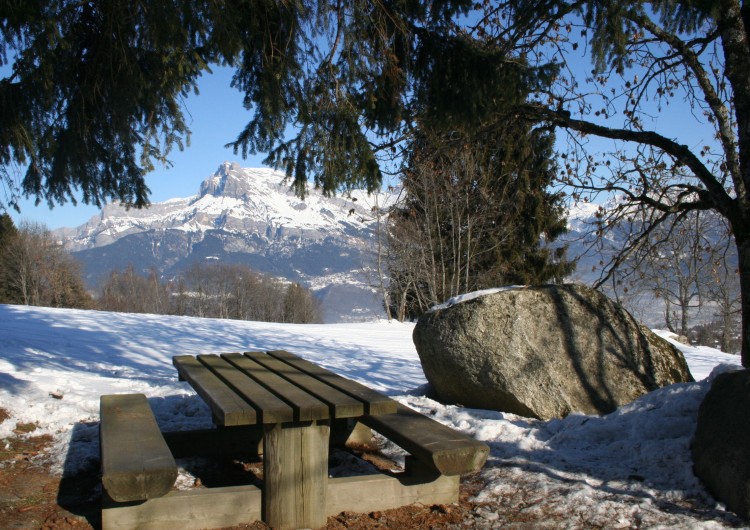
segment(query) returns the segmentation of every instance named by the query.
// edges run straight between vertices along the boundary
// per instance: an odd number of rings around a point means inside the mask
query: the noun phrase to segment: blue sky
[[[186,101],[186,120],[192,132],[191,145],[181,152],[175,149],[168,158],[175,164],[170,168],[157,167],[155,171],[147,175],[146,182],[151,191],[151,202],[159,202],[170,198],[191,196],[197,193],[201,182],[214,173],[221,163],[226,160],[240,162],[243,167],[262,167],[263,153],[243,160],[240,154],[234,155],[232,149],[223,146],[234,139],[250,119],[250,113],[242,106],[242,93],[230,87],[232,69],[215,67],[213,74],[203,76],[199,81],[199,95],[191,95]],[[98,213],[98,208],[80,203],[76,207],[70,203],[50,209],[45,202],[35,207],[33,198],[20,202],[21,213],[10,212],[16,224],[23,220],[43,223],[50,229],[79,226]]]

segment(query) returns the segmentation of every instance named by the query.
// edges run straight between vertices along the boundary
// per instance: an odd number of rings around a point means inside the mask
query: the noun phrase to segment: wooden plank
[[[227,354],[225,358],[294,408],[294,421],[309,421],[329,418],[329,409],[327,405],[316,398],[280,376],[275,374],[256,362],[246,353],[245,355],[235,354]]]
[[[310,425],[286,424],[264,425],[264,479],[263,508],[264,520],[272,529],[289,530],[301,528],[319,528],[326,524],[326,500],[328,473],[328,459],[329,425],[325,422],[314,422]]]
[[[250,485],[218,488],[203,488],[186,491],[173,491],[164,496],[141,503],[132,503],[120,504],[108,499],[105,492],[102,501],[102,530],[109,530],[197,530],[209,528],[223,528],[248,524],[261,519],[261,489]]]
[[[117,504],[103,494],[102,511],[102,530],[194,530],[237,526],[254,522],[261,519],[262,493],[256,486],[234,486],[229,487],[170,492],[165,496],[140,503]],[[459,489],[458,477],[439,476],[435,479],[416,477],[397,477],[380,474],[363,476],[332,478],[327,480],[326,509],[327,516],[334,516],[342,512],[368,512],[385,510],[411,504],[419,503],[427,506],[454,503],[458,501]]]
[[[268,355],[281,360],[290,365],[357,399],[365,405],[365,413],[372,415],[388,414],[395,413],[397,403],[390,398],[361,384],[334,373],[326,369],[289,352],[282,350],[267,351]]]
[[[216,421],[221,425],[225,426],[248,425],[257,423],[258,417],[256,410],[197,359],[189,355],[173,356],[173,363],[182,379],[188,381],[195,390],[209,406]]]
[[[432,466],[444,475],[457,475],[476,472],[484,465],[489,454],[489,447],[469,436],[444,425],[399,403],[396,414],[377,416],[363,416],[360,421],[394,442],[423,462]]]
[[[258,352],[248,352],[247,355],[270,370],[303,389],[325,403],[329,406],[331,418],[348,418],[361,416],[364,412],[364,406],[362,402],[339,390],[329,385],[317,378],[277,358]]]
[[[177,466],[160,430],[144,394],[125,394],[123,395],[103,395],[100,399],[100,441],[102,482],[105,489],[113,499],[121,502],[142,500],[162,496],[172,488],[177,477]]]
[[[215,355],[198,355],[198,359],[247,402],[253,406],[259,414],[258,423],[272,423],[293,421],[294,412],[291,406],[283,401],[228,361],[232,355],[238,356],[241,354],[225,354],[221,356]]]
[[[419,503],[426,506],[458,503],[459,497],[459,476],[430,475],[425,477],[376,474],[351,477],[330,478],[328,482],[327,503],[327,510],[329,517],[344,512],[368,512],[386,510]]]

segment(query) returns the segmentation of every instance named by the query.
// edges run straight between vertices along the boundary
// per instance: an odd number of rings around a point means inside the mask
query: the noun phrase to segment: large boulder
[[[413,337],[426,377],[440,400],[471,407],[498,410],[541,419],[561,418],[572,412],[601,414],[608,413],[650,391],[673,383],[693,381],[681,351],[642,326],[628,313],[601,293],[585,286],[570,284],[550,286],[510,288],[427,313],[420,318],[414,330]]]
[[[714,380],[711,387],[699,409],[697,425],[691,448],[695,474],[703,481],[717,500],[725,503],[728,509],[745,518],[750,519],[750,369],[719,374]]]

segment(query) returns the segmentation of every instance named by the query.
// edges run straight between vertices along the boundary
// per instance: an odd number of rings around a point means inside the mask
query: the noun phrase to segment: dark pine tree
[[[18,231],[14,224],[9,214],[5,213],[0,216],[0,303],[14,303],[14,300],[17,298],[9,280],[11,272],[8,269],[8,263],[1,257],[7,255],[8,246],[17,235]]]
[[[567,228],[561,196],[549,190],[556,168],[552,156],[553,135],[542,129],[532,129],[524,122],[474,133],[454,131],[448,133],[420,132],[411,144],[410,155],[404,173],[405,198],[402,207],[394,213],[391,235],[392,250],[390,296],[395,314],[402,318],[414,318],[434,304],[443,302],[452,296],[479,289],[512,284],[537,284],[560,281],[572,271],[573,264],[565,259],[565,247],[551,245]]]

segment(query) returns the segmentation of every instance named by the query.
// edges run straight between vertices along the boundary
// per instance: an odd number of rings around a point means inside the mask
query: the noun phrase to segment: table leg
[[[264,521],[275,529],[318,528],[327,524],[326,499],[328,476],[328,455],[330,430],[329,421],[265,425],[264,430],[264,450],[263,455],[264,471],[263,516]]]

